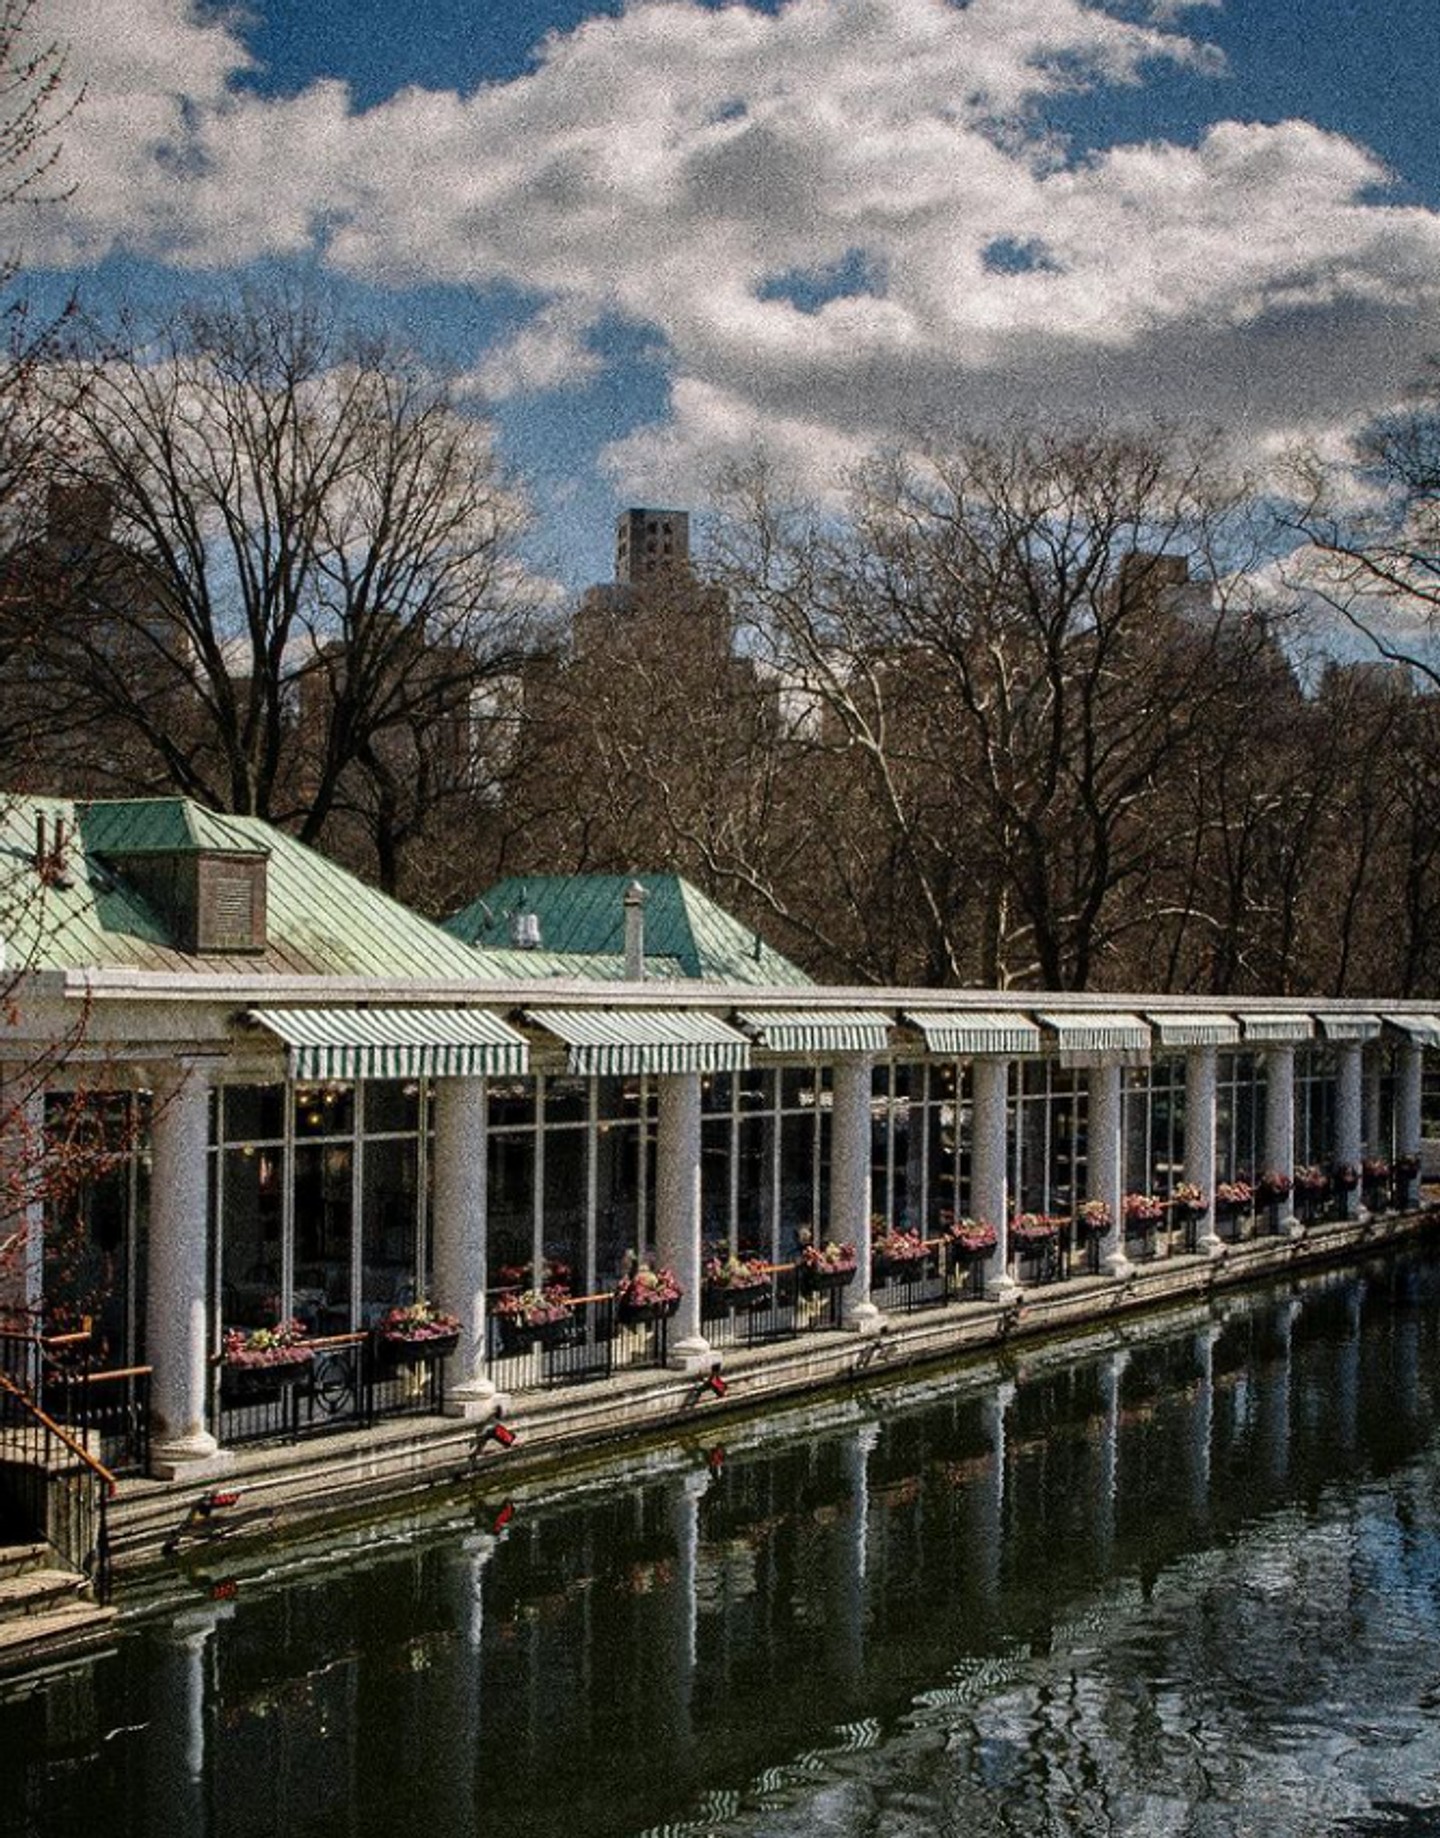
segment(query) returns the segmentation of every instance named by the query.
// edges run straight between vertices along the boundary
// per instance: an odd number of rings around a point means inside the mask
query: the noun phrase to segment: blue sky
[[[37,0],[39,23],[67,41],[86,93],[64,149],[74,197],[34,226],[27,259],[42,291],[71,287],[100,312],[125,299],[145,309],[254,276],[308,275],[366,322],[391,326],[458,369],[509,458],[533,483],[536,563],[573,587],[609,573],[613,512],[626,502],[702,505],[713,468],[762,448],[818,492],[873,447],[1034,417],[1217,423],[1246,457],[1270,458],[1300,439],[1331,445],[1402,392],[1440,342],[1440,37],[1434,0],[1240,0],[1182,8],[1168,0],[768,0],[750,5],[699,0],[251,0],[244,11],[175,0]]]

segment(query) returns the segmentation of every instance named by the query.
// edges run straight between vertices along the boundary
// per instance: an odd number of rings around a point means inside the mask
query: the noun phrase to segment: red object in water
[[[499,1443],[502,1448],[512,1447],[516,1441],[516,1433],[503,1423],[497,1421],[491,1428],[490,1433],[494,1440]]]
[[[239,1583],[233,1579],[226,1579],[213,1585],[211,1592],[211,1600],[221,1601],[235,1598],[238,1594]]]
[[[515,1509],[512,1501],[507,1500],[502,1506],[494,1521],[494,1529],[497,1533],[502,1530],[510,1523],[514,1516]]]
[[[726,1453],[723,1445],[717,1445],[709,1451],[707,1458],[707,1465],[712,1472],[719,1472],[723,1467]]]

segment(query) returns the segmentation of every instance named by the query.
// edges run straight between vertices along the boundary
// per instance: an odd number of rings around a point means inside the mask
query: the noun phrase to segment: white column
[[[45,1104],[43,1091],[31,1090],[22,1067],[0,1068],[0,1192],[6,1193],[5,1216],[0,1225],[0,1308],[17,1311],[34,1329],[41,1327],[44,1298],[44,1210],[42,1202]]]
[[[1397,1155],[1419,1159],[1422,1155],[1422,1100],[1424,1049],[1418,1042],[1406,1041],[1397,1048],[1396,1109]],[[1402,1210],[1418,1205],[1419,1179],[1418,1175],[1407,1182],[1403,1190],[1398,1189]]]
[[[657,1250],[661,1263],[673,1269],[683,1290],[670,1341],[670,1365],[682,1371],[698,1370],[712,1359],[712,1350],[701,1329],[701,1088],[699,1074],[685,1073],[659,1076],[656,1157],[656,1200]]]
[[[1336,1162],[1352,1164],[1358,1173],[1362,1159],[1362,1047],[1359,1041],[1342,1041],[1336,1044],[1337,1066],[1336,1117]],[[1359,1210],[1361,1190],[1357,1187],[1339,1195],[1342,1217],[1355,1217]]]
[[[156,1080],[151,1127],[152,1173],[147,1262],[147,1354],[152,1368],[152,1471],[163,1479],[197,1471],[194,1464],[214,1465],[218,1446],[207,1426],[208,1377],[207,1232],[209,1080],[201,1067],[181,1067]]]
[[[1123,1182],[1121,1072],[1120,1064],[1105,1062],[1091,1068],[1088,1077],[1088,1197],[1103,1200],[1110,1208],[1112,1223],[1100,1246],[1101,1267],[1107,1274],[1122,1278],[1131,1274],[1133,1267],[1125,1255],[1123,1225]]]
[[[487,1192],[487,1085],[483,1077],[438,1079],[435,1086],[434,1202],[432,1252],[436,1304],[460,1320],[460,1342],[450,1364],[446,1394],[446,1414],[468,1419],[491,1413],[497,1405],[497,1391],[486,1372]]]
[[[1265,1168],[1294,1179],[1295,1051],[1293,1045],[1278,1044],[1267,1048],[1266,1057]],[[1303,1236],[1304,1228],[1295,1216],[1292,1193],[1280,1208],[1280,1231],[1286,1236]]]
[[[1008,1128],[1007,1113],[1010,1063],[1007,1058],[975,1058],[972,1067],[972,1094],[971,1207],[974,1216],[995,1226],[997,1244],[987,1261],[985,1275],[986,1298],[1006,1303],[1020,1291],[1008,1272]]]
[[[1216,1228],[1214,1207],[1217,1155],[1217,1049],[1214,1045],[1192,1048],[1186,1052],[1185,1179],[1199,1188],[1208,1205],[1197,1236],[1197,1248],[1209,1257],[1221,1256],[1225,1248]]]
[[[1381,1103],[1382,1069],[1379,1051],[1365,1054],[1362,1047],[1362,1068],[1364,1149],[1367,1156],[1374,1159],[1390,1159],[1381,1138]]]
[[[843,1292],[843,1325],[852,1331],[868,1334],[878,1332],[883,1319],[871,1299],[871,1098],[873,1061],[867,1054],[838,1059],[833,1068],[830,1197],[830,1236],[840,1243],[854,1243],[857,1261],[856,1276]]]

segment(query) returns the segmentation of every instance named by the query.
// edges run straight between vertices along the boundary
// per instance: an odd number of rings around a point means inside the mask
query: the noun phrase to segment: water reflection
[[[1007,1383],[861,1395],[776,1446],[675,1451],[651,1480],[531,1503],[497,1531],[495,1499],[477,1501],[472,1522],[287,1583],[258,1586],[131,1629],[112,1657],[8,1691],[0,1703],[0,1829],[39,1834],[355,1834],[424,1827],[449,1834],[712,1832],[1218,1833],[1421,1830],[1440,1783],[1440,1452],[1436,1437],[1440,1268],[1422,1256],[1179,1317],[1078,1357],[1051,1349],[1023,1355]]]

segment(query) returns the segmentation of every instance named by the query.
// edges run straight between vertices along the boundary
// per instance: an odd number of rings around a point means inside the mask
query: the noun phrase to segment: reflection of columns
[[[698,1073],[662,1074],[658,1079],[658,1119],[656,1157],[656,1206],[657,1250],[661,1263],[674,1269],[683,1290],[671,1339],[671,1364],[681,1370],[693,1370],[710,1359],[712,1350],[701,1329],[701,1087]]]
[[[1266,1169],[1289,1178],[1293,1175],[1295,1128],[1295,1051],[1293,1045],[1279,1044],[1267,1048],[1266,1055],[1265,1142]],[[1280,1228],[1289,1235],[1304,1235],[1294,1214],[1293,1202],[1288,1196],[1281,1209]]]
[[[1185,1146],[1185,1179],[1199,1188],[1207,1203],[1197,1241],[1198,1249],[1212,1257],[1222,1254],[1224,1247],[1216,1229],[1214,1199],[1217,1170],[1217,1048],[1211,1045],[1192,1048],[1186,1053]]]
[[[693,1741],[692,1700],[698,1648],[698,1567],[700,1502],[710,1486],[710,1477],[704,1470],[690,1470],[668,1487],[668,1515],[676,1552],[675,1574],[668,1593],[673,1609],[673,1715],[664,1723],[668,1750],[688,1759],[688,1751]]]
[[[1335,1425],[1335,1440],[1340,1449],[1353,1454],[1358,1446],[1358,1414],[1363,1306],[1367,1284],[1362,1276],[1347,1279],[1346,1302],[1347,1334],[1337,1362]]]
[[[146,1343],[152,1367],[152,1470],[163,1478],[171,1478],[187,1464],[215,1457],[218,1445],[206,1426],[208,1381],[207,1268],[207,1203],[209,1168],[209,1083],[203,1069],[181,1068],[156,1081],[151,1131],[152,1169],[147,1292]]]
[[[1191,1462],[1192,1494],[1197,1526],[1204,1523],[1208,1513],[1214,1416],[1214,1347],[1221,1331],[1219,1325],[1212,1322],[1199,1330],[1194,1338],[1199,1375],[1196,1397],[1192,1414]]]
[[[1336,1044],[1337,1068],[1336,1115],[1336,1161],[1353,1165],[1358,1175],[1362,1157],[1362,1110],[1361,1097],[1362,1075],[1362,1047],[1359,1041],[1341,1041]],[[1359,1207],[1359,1187],[1342,1191],[1338,1195],[1343,1217],[1354,1217]]]
[[[1100,1244],[1101,1268],[1115,1277],[1129,1276],[1133,1267],[1125,1255],[1123,1231],[1123,1192],[1121,1070],[1119,1063],[1103,1062],[1089,1069],[1088,1080],[1088,1197],[1104,1201],[1110,1210],[1111,1224]]]
[[[841,1457],[849,1495],[849,1526],[840,1534],[839,1556],[844,1570],[836,1593],[839,1597],[835,1621],[841,1636],[844,1667],[849,1681],[858,1681],[863,1675],[867,1596],[869,1501],[868,1465],[870,1455],[880,1439],[880,1425],[874,1421],[862,1424],[842,1441]]]
[[[200,1833],[207,1829],[207,1680],[210,1645],[217,1623],[230,1617],[234,1606],[226,1603],[183,1610],[155,1637],[144,1735],[146,1828],[155,1832]]]
[[[1098,1495],[1097,1549],[1107,1558],[1113,1547],[1116,1524],[1118,1485],[1119,1394],[1121,1380],[1129,1359],[1128,1351],[1120,1348],[1101,1364],[1101,1384],[1104,1403]]]
[[[483,1577],[497,1542],[489,1533],[475,1533],[445,1552],[440,1584],[448,1624],[454,1633],[425,1675],[424,1687],[408,1697],[408,1724],[393,1723],[390,1734],[395,1747],[406,1754],[407,1766],[426,1783],[426,1821],[431,1830],[460,1833],[475,1830],[478,1818],[477,1788],[482,1692]],[[403,1713],[392,1697],[390,1715],[395,1720]]]
[[[451,1383],[447,1389],[446,1410],[449,1415],[476,1416],[494,1407],[496,1392],[485,1371],[486,1341],[485,1291],[487,1276],[487,1092],[484,1078],[439,1079],[435,1086],[435,1136],[433,1269],[439,1303],[461,1320],[461,1339],[451,1363]]]
[[[1000,1591],[1006,1504],[1007,1434],[1006,1413],[1016,1394],[1015,1384],[1009,1380],[998,1383],[985,1399],[983,1408],[988,1438],[992,1449],[989,1487],[976,1489],[983,1499],[985,1520],[976,1570],[982,1581],[987,1600],[995,1601]]]
[[[1398,1047],[1396,1073],[1396,1148],[1398,1156],[1412,1158],[1418,1163],[1422,1153],[1422,1091],[1424,1048],[1418,1042],[1407,1040]],[[1418,1174],[1397,1187],[1397,1198],[1402,1210],[1418,1204]]]
[[[1276,1306],[1274,1320],[1280,1343],[1280,1354],[1275,1366],[1263,1366],[1259,1375],[1260,1393],[1258,1412],[1270,1470],[1277,1485],[1283,1485],[1289,1470],[1291,1431],[1292,1352],[1293,1324],[1302,1307],[1298,1299],[1290,1298]]]
[[[830,1197],[830,1231],[836,1242],[854,1244],[857,1262],[856,1276],[843,1292],[843,1322],[846,1327],[862,1333],[877,1332],[881,1323],[880,1312],[871,1301],[870,1286],[871,1113],[872,1059],[865,1054],[838,1059],[833,1068]]]
[[[1008,1273],[1007,1117],[1010,1061],[1003,1058],[986,1057],[973,1060],[972,1072],[971,1208],[974,1216],[995,1226],[997,1245],[986,1261],[985,1288],[987,1297],[1004,1302],[1018,1290]]]

